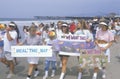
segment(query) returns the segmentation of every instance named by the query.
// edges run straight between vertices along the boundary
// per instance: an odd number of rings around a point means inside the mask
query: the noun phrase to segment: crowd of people
[[[92,20],[86,20],[82,19],[75,21],[71,21],[70,23],[62,21],[58,21],[57,23],[53,23],[47,24],[41,23],[37,25],[35,23],[31,23],[30,27],[29,25],[28,27],[27,25],[23,27],[24,38],[20,42],[19,40],[21,37],[17,24],[15,22],[11,22],[7,25],[8,24],[0,24],[0,59],[1,63],[2,63],[9,67],[9,73],[7,77],[8,78],[12,78],[10,77],[14,76],[14,67],[17,62],[16,58],[12,57],[11,54],[11,46],[16,45],[28,45],[32,46],[37,45],[43,46],[41,45],[47,45],[52,46],[53,52],[52,57],[46,57],[44,62],[45,62],[44,70],[45,72],[43,79],[47,79],[48,77],[48,73],[50,65],[51,63],[52,69],[51,77],[53,77],[55,76],[57,60],[57,56],[59,56],[60,60],[61,73],[59,79],[64,79],[67,67],[67,63],[70,56],[68,55],[59,55],[59,46],[55,46],[54,44],[57,44],[60,36],[63,35],[85,35],[86,37],[86,42],[91,42],[91,41],[95,42],[97,48],[103,51],[105,56],[109,57],[108,58],[108,63],[110,63],[110,49],[109,49],[112,45],[114,43],[118,42],[119,37],[120,33],[120,20],[119,18],[115,19],[107,19],[103,18],[101,19],[95,18]],[[37,77],[39,74],[39,70],[37,66],[39,65],[39,57],[27,57],[28,62],[29,66],[28,71],[26,78],[27,79],[31,79],[31,77],[34,70],[34,77]],[[97,73],[99,69],[100,68],[96,67],[94,68],[93,79],[97,79]],[[83,70],[80,66],[79,68],[78,79],[82,79],[82,74]],[[105,71],[106,73],[106,67],[102,67],[103,74],[102,77],[104,79],[106,78]]]

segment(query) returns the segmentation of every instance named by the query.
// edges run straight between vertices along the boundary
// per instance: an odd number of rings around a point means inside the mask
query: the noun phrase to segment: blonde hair
[[[29,27],[29,32],[32,31],[37,31],[37,28],[33,25]]]
[[[79,20],[78,19],[78,23],[77,28],[84,29],[88,29],[87,26],[87,24],[85,20],[83,19]]]

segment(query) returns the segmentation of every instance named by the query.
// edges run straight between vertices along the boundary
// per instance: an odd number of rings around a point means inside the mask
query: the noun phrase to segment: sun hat
[[[17,26],[13,23],[9,23],[9,26],[14,27],[15,27]]]
[[[61,25],[66,27],[69,26],[65,23],[64,23]]]
[[[101,25],[108,26],[107,23],[103,22],[98,23]]]
[[[98,19],[93,19],[94,22],[98,21]]]

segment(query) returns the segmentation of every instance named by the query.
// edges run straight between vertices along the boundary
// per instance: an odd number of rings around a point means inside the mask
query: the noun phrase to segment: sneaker
[[[34,77],[37,77],[38,76],[40,72],[39,71],[35,71],[34,73]]]
[[[59,79],[64,79],[65,75],[65,73],[61,73],[61,74]]]
[[[97,74],[96,71],[93,75],[92,79],[97,79]]]
[[[15,75],[11,73],[10,72],[7,76],[7,79],[9,79]]]
[[[98,78],[93,76],[93,78],[91,79],[96,79]]]
[[[77,79],[81,79],[82,78],[82,74],[83,73],[79,72],[78,77]]]
[[[25,78],[28,79],[32,79],[29,77]]]
[[[105,79],[106,77],[106,75],[104,73],[102,76],[102,79]]]
[[[53,73],[52,72],[51,77],[54,77],[56,75]]]
[[[47,79],[47,76],[43,76],[43,79]]]

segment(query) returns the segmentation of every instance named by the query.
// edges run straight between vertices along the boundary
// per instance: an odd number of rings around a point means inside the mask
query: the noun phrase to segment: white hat
[[[98,24],[108,26],[105,22],[101,22]]]
[[[10,23],[9,26],[11,26],[15,27],[17,26],[13,23]]]
[[[55,28],[49,28],[49,31],[51,31],[55,30]]]
[[[62,26],[69,26],[66,24],[62,24]]]
[[[93,21],[98,21],[98,19],[93,19]]]

